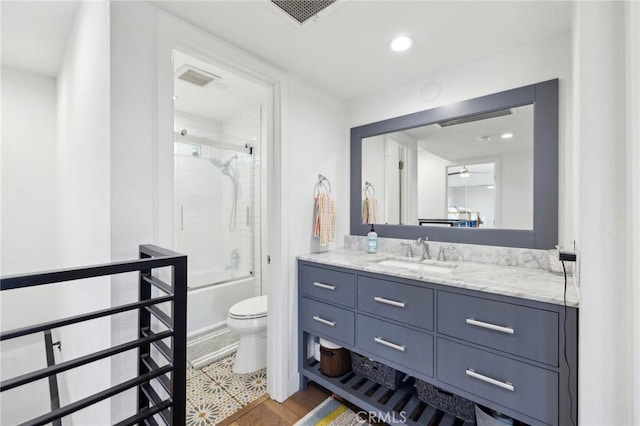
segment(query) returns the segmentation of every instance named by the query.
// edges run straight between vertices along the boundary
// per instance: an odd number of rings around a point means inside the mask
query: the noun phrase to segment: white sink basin
[[[377,262],[377,264],[386,266],[410,269],[415,271],[424,272],[429,272],[442,273],[444,274],[452,272],[458,265],[449,265],[440,263],[436,264],[432,263],[423,263],[412,261],[407,261],[392,259],[387,259]]]

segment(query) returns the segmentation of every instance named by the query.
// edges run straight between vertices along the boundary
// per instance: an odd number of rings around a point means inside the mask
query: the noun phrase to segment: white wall
[[[55,228],[55,218],[50,213],[55,204],[56,89],[56,81],[52,78],[10,68],[2,67],[2,74],[2,252],[1,267],[2,275],[32,272],[54,268]]]
[[[3,67],[1,78],[2,107],[1,184],[2,211],[0,276],[49,270],[55,268],[55,203],[56,79],[14,69]],[[48,321],[55,317],[55,305],[56,289],[50,286],[2,292],[0,296],[0,324],[3,331]],[[43,380],[0,394],[1,415],[0,424],[17,424],[49,411],[50,405],[47,382]],[[42,332],[30,336],[2,342],[1,346],[0,367],[3,380],[47,366]]]
[[[572,196],[574,161],[573,157],[574,143],[571,132],[572,105],[570,101],[572,92],[571,39],[569,34],[497,54],[481,60],[475,61],[454,69],[449,69],[423,76],[422,78],[353,100],[348,104],[348,128],[480,96],[556,78],[560,79],[560,101],[559,160],[560,167],[559,174],[559,243],[569,245],[576,237],[576,231],[573,225],[573,216],[576,208]],[[438,82],[442,88],[440,96],[432,102],[424,102],[421,97],[422,87],[429,82]]]
[[[313,236],[312,220],[313,216],[313,190],[318,174],[322,174],[330,180],[335,201],[337,214],[335,236],[335,247],[342,247],[344,235],[348,233],[349,223],[349,187],[348,183],[349,169],[349,155],[348,132],[345,120],[346,106],[342,101],[293,76],[289,82],[288,113],[286,142],[282,147],[282,179],[283,211],[287,212],[287,237],[283,243],[286,248],[282,255],[288,266],[288,277],[285,284],[289,298],[287,302],[288,322],[288,346],[282,355],[288,356],[289,395],[298,389],[297,344],[297,281],[295,257],[299,254],[318,250],[317,240]]]
[[[448,161],[426,150],[418,148],[417,152],[418,158],[417,184],[418,218],[447,218],[447,186],[446,177]]]
[[[498,227],[509,229],[532,229],[533,225],[533,162],[531,153],[517,152],[519,153],[508,153],[500,156],[500,166],[497,187],[500,192],[499,220]]]
[[[386,172],[385,161],[386,157],[384,136],[379,135],[363,139],[362,160],[362,181],[363,187],[366,181],[373,185],[374,190],[370,190],[371,196],[375,192],[375,198],[377,201],[377,211],[378,223],[386,223]]]
[[[57,82],[58,102],[57,191],[57,263],[59,267],[86,265],[111,261],[110,179],[109,80],[109,2],[82,2],[79,7],[68,39]],[[97,310],[111,306],[110,278],[62,284],[58,307],[60,312],[66,315]],[[108,347],[111,341],[109,319],[101,319],[80,325],[61,328],[58,334],[62,343],[61,360],[67,360]],[[61,384],[68,401],[75,401],[110,386],[110,360],[104,360],[65,374]],[[75,425],[108,422],[110,409],[109,400],[71,415]]]
[[[579,3],[575,6],[574,25],[575,119],[579,175],[579,229],[578,248],[580,259],[580,289],[579,396],[581,424],[638,424],[638,325],[632,321],[638,312],[637,285],[638,241],[637,222],[639,212],[631,210],[639,202],[637,164],[625,157],[630,154],[638,158],[637,122],[638,102],[638,7],[616,2]],[[625,15],[635,8],[634,16]]]
[[[640,223],[635,219],[640,208],[640,171],[637,166],[640,162],[640,121],[636,119],[640,114],[640,82],[637,76],[640,75],[640,2],[629,2],[625,5],[626,11],[625,15],[626,63],[626,119],[627,183],[626,187],[629,194],[629,207],[627,213],[627,266],[629,270],[629,279],[631,283],[640,283],[640,262],[635,261],[640,258]],[[627,319],[632,326],[630,340],[632,346],[630,363],[632,367],[633,387],[629,398],[632,403],[629,415],[630,421],[635,424],[640,424],[640,371],[640,286],[632,286],[629,299],[630,306]]]
[[[138,257],[138,245],[148,243],[157,243],[158,204],[155,179],[158,166],[158,120],[157,105],[158,89],[157,82],[156,17],[151,6],[141,2],[112,2],[110,7],[111,101],[111,235],[111,255],[114,260]],[[137,314],[133,312],[112,317],[111,334],[113,345],[137,338],[137,331],[131,325],[137,323]],[[111,296],[113,305],[131,302],[137,299],[138,287],[135,277],[119,276],[112,279]],[[127,353],[121,357],[113,359],[111,365],[111,380],[113,385],[136,375],[137,365],[135,353]],[[136,392],[128,391],[112,399],[111,424],[136,412]],[[167,135],[173,157],[173,116],[166,118],[171,134]],[[173,196],[173,172],[172,168],[165,171],[171,176],[166,191]],[[165,94],[170,98],[174,95],[171,91]],[[173,218],[173,209],[167,213]],[[173,227],[166,231],[172,235]]]

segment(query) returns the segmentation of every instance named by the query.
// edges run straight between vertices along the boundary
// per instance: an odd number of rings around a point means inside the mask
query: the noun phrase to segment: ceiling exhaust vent
[[[511,109],[507,109],[470,116],[440,122],[436,123],[441,127],[445,127],[462,124],[493,118],[499,117],[512,114]]]
[[[186,66],[181,67],[176,74],[178,79],[194,84],[201,87],[205,87],[209,84],[215,80],[220,79],[220,77],[189,65],[184,65]]]
[[[337,1],[335,0],[271,0],[271,2],[301,25],[317,15],[322,11]]]

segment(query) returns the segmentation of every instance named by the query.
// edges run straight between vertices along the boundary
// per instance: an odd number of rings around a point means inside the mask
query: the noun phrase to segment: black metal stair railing
[[[152,245],[140,245],[139,250],[139,259],[100,265],[0,278],[0,290],[3,291],[138,271],[139,298],[136,302],[7,331],[0,333],[0,342],[43,331],[47,345],[47,367],[0,382],[0,393],[48,377],[52,404],[50,412],[21,424],[33,426],[58,423],[62,418],[132,388],[137,388],[138,412],[117,424],[121,426],[137,424],[158,425],[158,419],[169,425],[184,425],[186,410],[186,345],[187,257],[183,255]],[[138,338],[134,340],[57,364],[53,361],[51,330],[62,327],[133,310],[138,310]],[[69,370],[128,351],[138,349],[138,373],[136,377],[79,400],[60,407],[58,395],[56,375]],[[171,268],[171,278],[168,283],[151,274],[156,268]],[[166,313],[159,305],[170,302],[170,313]],[[166,360],[159,362],[152,352],[152,348]],[[168,396],[163,399],[157,391],[160,387]],[[89,292],[91,283],[87,283]]]

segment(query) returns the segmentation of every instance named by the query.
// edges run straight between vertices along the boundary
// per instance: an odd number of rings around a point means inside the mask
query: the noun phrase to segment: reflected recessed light
[[[179,99],[179,97],[175,95],[174,94],[173,99],[174,101]]]
[[[494,189],[495,187],[495,185],[489,185],[488,184],[487,189]]]
[[[514,136],[513,133],[510,133],[509,132],[502,134],[501,138],[502,137],[504,139],[508,139],[513,137]]]
[[[489,142],[491,139],[491,137],[489,136],[481,136],[477,139],[481,142]]]
[[[390,42],[389,47],[394,51],[399,52],[404,51],[408,49],[412,46],[413,42],[413,38],[406,36],[399,36],[394,39]]]

